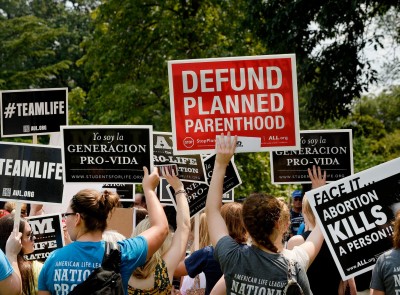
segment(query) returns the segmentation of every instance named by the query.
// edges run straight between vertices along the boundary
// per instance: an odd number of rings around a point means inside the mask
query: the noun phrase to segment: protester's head
[[[290,214],[287,205],[283,202],[272,196],[261,193],[253,193],[247,198],[243,204],[243,210],[242,215],[244,224],[253,241],[269,250],[273,252],[277,252],[277,248],[274,244],[274,242],[278,236],[282,236],[287,232],[290,221]]]
[[[297,212],[302,211],[302,206],[303,194],[301,190],[295,190],[292,194],[292,198],[293,202],[292,205],[292,209],[296,211]]]
[[[242,218],[242,214],[243,204],[235,202],[231,202],[229,203],[225,203],[221,208],[221,215],[225,221],[229,234],[229,235],[239,243],[246,243],[247,239],[247,232],[244,226]]]
[[[133,276],[140,279],[144,279],[148,277],[152,274],[154,274],[155,268],[157,264],[161,263],[163,255],[168,251],[171,246],[172,242],[172,236],[173,234],[170,226],[170,231],[161,247],[154,253],[150,259],[148,259],[144,265],[135,269]],[[138,224],[134,230],[133,236],[139,236],[143,232],[147,230],[151,227],[150,219],[147,217]]]
[[[142,193],[136,193],[135,195],[134,206],[137,207],[141,207],[147,209],[146,200],[145,195]]]
[[[21,251],[21,255],[26,254],[31,254],[34,250],[34,242],[35,238],[32,231],[29,223],[23,218],[20,218],[19,230],[22,234],[21,241],[22,247]],[[14,227],[14,214],[9,214],[0,219],[0,248],[5,252],[6,243]]]
[[[105,190],[101,192],[93,189],[85,189],[80,191],[75,195],[73,196],[71,200],[65,216],[65,221],[69,235],[74,242],[76,240],[78,232],[90,232],[99,231],[104,232],[107,226],[107,219],[112,210],[119,205],[119,197],[117,193],[111,191]]]
[[[310,204],[307,198],[303,198],[302,205],[302,211],[304,219],[305,222],[307,227],[312,228],[314,228],[316,224],[315,216],[313,212]]]
[[[393,222],[393,247],[397,249],[400,249],[400,211],[397,211],[396,216],[395,214],[395,219]]]
[[[29,254],[34,252],[34,242],[35,238],[28,222],[22,217],[20,220],[18,231],[22,233],[21,239],[21,243],[22,247],[20,252],[17,256],[17,261],[19,270],[20,270],[22,282],[23,294],[30,294],[30,289],[34,284],[34,277],[32,269],[32,265],[31,261],[25,260],[24,255]],[[6,244],[9,237],[13,230],[14,226],[14,214],[10,214],[1,218],[0,219],[0,247],[3,252],[6,252]]]
[[[16,202],[13,202],[9,201],[4,204],[4,210],[5,210],[10,213],[14,212],[14,211],[16,208]],[[27,211],[27,205],[26,203],[22,203],[21,206],[21,215],[22,217],[26,217],[28,216]]]
[[[148,217],[148,213],[147,209],[146,209],[142,207],[135,207],[136,215],[136,224],[139,224],[142,220],[146,218],[147,215]]]
[[[107,242],[114,243],[112,244],[117,245],[117,242],[126,239],[126,237],[117,231],[113,230],[105,230],[102,235],[103,240]]]

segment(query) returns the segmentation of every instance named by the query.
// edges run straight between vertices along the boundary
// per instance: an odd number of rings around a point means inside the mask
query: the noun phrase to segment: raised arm
[[[224,220],[221,215],[220,210],[222,204],[223,186],[226,169],[235,151],[237,139],[237,137],[231,137],[229,132],[227,136],[221,135],[216,141],[216,155],[214,168],[209,188],[207,197],[205,210],[211,242],[215,246],[221,237],[229,235],[229,233]]]
[[[172,243],[169,249],[165,254],[163,258],[167,265],[168,273],[170,281],[172,282],[175,270],[185,253],[188,239],[190,231],[190,216],[189,207],[185,190],[183,185],[179,178],[172,171],[172,176],[164,166],[163,174],[168,182],[173,188],[175,192],[176,204],[176,222],[177,226],[175,232],[173,236]]]
[[[151,227],[145,231],[140,234],[142,236],[146,239],[148,244],[148,248],[147,259],[151,257],[162,245],[168,233],[168,222],[164,211],[156,195],[155,190],[159,182],[159,177],[157,168],[154,168],[153,172],[149,174],[147,167],[143,167],[144,171],[144,177],[142,182],[143,190],[145,195],[149,219],[150,221]]]
[[[210,295],[225,295],[226,293],[226,286],[224,276],[221,276],[221,277],[218,281],[214,286],[210,293]]]
[[[309,258],[309,264],[310,266],[319,252],[321,248],[324,238],[319,225],[318,222],[305,242],[299,246],[304,248],[308,254]],[[326,184],[326,170],[322,174],[320,166],[319,168],[314,165],[312,169],[308,168],[308,174],[311,180],[313,189],[322,186]]]

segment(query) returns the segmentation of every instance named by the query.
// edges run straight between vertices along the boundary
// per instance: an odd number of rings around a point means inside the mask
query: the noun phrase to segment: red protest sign
[[[245,138],[255,138],[260,139],[259,151],[265,151],[291,149],[299,148],[299,132],[295,54],[274,55],[243,57],[179,60],[169,61],[168,65],[169,73],[172,130],[174,139],[174,154],[210,153],[215,147],[215,136],[229,131],[234,135]],[[239,144],[247,144],[245,140]]]

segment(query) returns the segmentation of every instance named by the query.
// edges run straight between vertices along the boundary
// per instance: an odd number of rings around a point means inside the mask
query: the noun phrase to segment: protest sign
[[[36,134],[47,134],[60,131],[60,126],[68,124],[68,88],[50,88],[48,89],[38,89],[16,90],[0,91],[1,101],[1,137],[25,136]]]
[[[385,251],[392,247],[392,239],[393,229],[391,223],[394,217],[393,211],[400,203],[400,158],[393,160],[310,191],[306,192],[306,196],[312,207],[317,220],[320,225],[326,241],[343,280],[356,276],[372,269],[378,257]]]
[[[257,151],[280,150],[299,148],[299,133],[296,66],[294,53],[284,55],[272,55],[218,58],[183,60],[173,60],[168,62],[172,130],[174,142],[174,155],[185,154],[208,153],[214,152],[216,135],[230,131],[232,135],[239,135],[237,152],[256,151],[253,144],[258,144]]]
[[[107,230],[114,230],[125,236],[126,238],[130,238],[132,235],[134,227],[135,220],[134,219],[134,208],[115,208],[113,212],[109,215],[109,217],[107,221]]]
[[[51,215],[45,215],[33,216],[26,218],[31,227],[32,233],[34,237],[34,252],[29,254],[24,255],[25,259],[30,260],[38,260],[42,261],[46,259],[52,251],[63,247],[64,243],[64,238],[62,226],[62,222],[60,214],[55,214]]]
[[[111,184],[103,184],[102,186],[102,190],[111,190],[115,192],[119,195],[121,203],[122,202],[130,202],[134,201],[135,189],[133,184],[124,184],[115,183]]]
[[[198,182],[206,182],[205,172],[204,165],[202,160],[201,155],[192,155],[178,156],[174,155],[173,148],[172,133],[168,132],[153,132],[153,138],[154,146],[153,153],[154,165],[177,164],[178,168],[179,178],[183,180]]]
[[[240,185],[242,183],[241,179],[234,162],[233,156],[227,167],[224,179],[223,188],[223,193],[225,194],[232,190],[236,187]],[[206,170],[207,180],[208,184],[210,184],[214,168],[216,154],[208,156],[204,159],[204,163]]]
[[[148,125],[142,125],[138,126],[132,125],[127,126],[111,125],[97,125],[95,126],[62,126],[61,129],[63,144],[62,152],[64,172],[64,182],[78,182],[127,183],[141,183],[144,174],[143,167],[146,166],[151,173],[153,162],[152,156],[153,152],[153,145],[152,126]]]
[[[236,201],[234,199],[234,189],[232,189],[227,192],[228,193],[223,194],[222,198],[222,202],[225,203],[232,202]]]
[[[174,205],[173,203],[172,196],[169,191],[167,187],[169,186],[168,181],[165,179],[160,179],[160,182],[157,188],[157,195],[161,203],[170,204],[170,205]]]
[[[270,152],[271,178],[273,184],[288,184],[311,183],[308,174],[307,169],[315,165],[320,166],[323,170],[327,171],[327,182],[334,181],[353,174],[353,160],[352,133],[352,129],[339,129],[337,130],[314,130],[300,131],[300,138],[301,146],[299,150],[283,151],[274,151]]]
[[[209,184],[182,181],[184,187],[187,194],[187,198],[190,214],[190,218],[197,214],[204,209],[208,192]],[[173,203],[176,209],[176,197],[174,196],[174,192],[173,188],[169,185],[167,187],[172,198]]]
[[[56,147],[51,147],[43,145],[38,145],[0,142],[0,191],[1,193],[0,200],[7,201],[13,200],[20,201],[27,203],[62,203],[63,187],[63,183],[62,179],[63,175],[61,156],[61,149]]]

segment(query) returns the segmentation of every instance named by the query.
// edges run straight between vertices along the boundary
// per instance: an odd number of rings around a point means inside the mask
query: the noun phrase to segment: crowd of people
[[[216,139],[216,156],[205,209],[200,218],[200,249],[190,248],[192,229],[186,192],[180,179],[173,172],[161,171],[174,191],[176,202],[176,225],[173,229],[169,223],[165,211],[155,192],[161,178],[156,167],[151,173],[144,166],[143,194],[135,196],[135,204],[141,213],[131,237],[127,238],[116,232],[106,230],[108,217],[119,204],[119,194],[109,190],[99,191],[91,189],[80,190],[72,198],[66,212],[62,214],[67,245],[52,252],[43,263],[24,259],[24,255],[34,252],[35,237],[26,218],[27,207],[22,214],[18,228],[16,228],[12,204],[0,211],[0,295],[29,294],[68,294],[102,263],[106,241],[111,241],[118,246],[121,254],[120,272],[125,294],[189,294],[190,287],[175,288],[174,280],[182,276],[181,285],[185,286],[185,278],[198,279],[204,294],[280,294],[288,282],[288,276],[292,277],[303,294],[322,294],[355,295],[357,291],[356,280],[342,280],[309,204],[302,191],[293,191],[291,206],[277,197],[260,192],[251,194],[242,202],[222,203],[223,187],[226,169],[235,152],[237,139],[229,134]],[[370,286],[372,295],[396,294],[400,275],[397,265],[400,260],[400,212],[394,224],[393,249],[379,256],[373,271]],[[308,172],[313,189],[326,184],[326,173],[314,165]],[[33,205],[32,212],[37,212]]]

